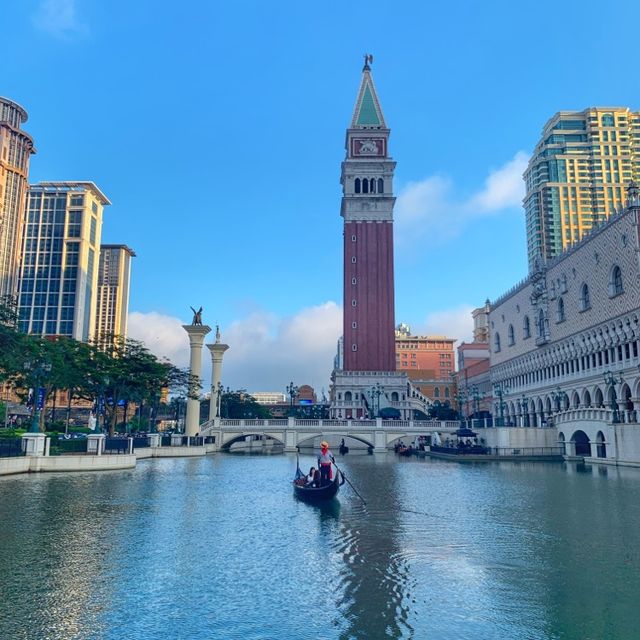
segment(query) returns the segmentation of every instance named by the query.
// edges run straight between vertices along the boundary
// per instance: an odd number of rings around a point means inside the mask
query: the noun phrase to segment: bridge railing
[[[436,420],[422,421],[400,420],[355,420],[291,418],[287,419],[219,419],[219,427],[212,423],[203,424],[200,433],[218,428],[245,429],[259,428],[263,429],[276,427],[280,429],[285,426],[290,429],[303,428],[315,428],[325,430],[355,430],[362,429],[371,430],[380,429],[407,430],[419,432],[424,431],[454,431],[460,427],[460,421],[440,421]]]

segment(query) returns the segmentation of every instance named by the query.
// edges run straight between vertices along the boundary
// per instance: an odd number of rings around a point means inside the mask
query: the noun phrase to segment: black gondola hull
[[[322,487],[311,487],[303,486],[293,483],[294,491],[295,495],[300,499],[309,502],[319,502],[329,500],[333,498],[337,495],[340,486],[344,483],[343,478],[341,481],[342,474],[336,471],[336,475],[332,482]]]

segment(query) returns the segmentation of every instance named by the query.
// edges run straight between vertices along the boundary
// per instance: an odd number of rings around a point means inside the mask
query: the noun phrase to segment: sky
[[[31,160],[30,180],[93,180],[114,203],[105,210],[102,242],[127,244],[135,250],[131,285],[129,334],[181,367],[188,364],[188,338],[180,325],[191,322],[190,306],[203,307],[203,323],[219,327],[227,344],[222,383],[236,389],[283,391],[289,381],[327,389],[342,318],[342,235],[340,171],[345,137],[357,94],[365,51],[374,54],[372,73],[391,136],[389,151],[398,163],[395,176],[395,244],[396,322],[407,322],[415,333],[441,334],[468,341],[472,333],[471,310],[495,298],[527,275],[522,172],[547,120],[557,111],[605,105],[638,108],[636,31],[640,7],[630,0],[601,4],[578,2],[461,1],[454,3],[368,0],[309,2],[187,0],[181,3],[158,0],[0,0],[2,19],[0,94],[21,104],[30,115],[24,129],[33,136],[38,153]],[[210,362],[204,353],[203,379],[210,380]]]

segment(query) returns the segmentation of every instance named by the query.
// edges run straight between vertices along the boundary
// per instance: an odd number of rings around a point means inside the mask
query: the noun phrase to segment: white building
[[[287,402],[287,398],[285,394],[281,392],[251,392],[249,395],[254,398],[257,403],[263,405],[272,405],[283,404]]]
[[[613,215],[581,241],[546,264],[538,263],[527,278],[492,304],[489,318],[491,358],[491,377],[494,388],[494,414],[514,426],[555,426],[568,454],[614,463],[640,464],[640,432],[636,412],[640,398],[640,199],[637,187],[631,183],[628,192],[628,208]]]

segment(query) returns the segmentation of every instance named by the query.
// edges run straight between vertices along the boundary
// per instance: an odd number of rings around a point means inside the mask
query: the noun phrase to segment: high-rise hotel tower
[[[579,111],[564,111],[556,113],[544,126],[543,133],[525,172],[526,194],[524,201],[526,221],[529,269],[533,269],[538,258],[547,260],[557,255],[570,245],[580,240],[587,231],[624,205],[628,182],[640,178],[640,113],[621,107],[594,107]]]
[[[83,341],[91,340],[94,334],[98,283],[98,269],[103,209],[110,201],[93,182],[43,182],[29,187],[19,284],[18,308],[20,329],[25,332],[46,336],[62,335]]]
[[[20,128],[21,124],[27,121],[27,113],[21,106],[5,98],[0,97],[0,297],[15,296],[17,289],[17,277],[24,211],[28,182],[28,176],[30,155],[35,152],[32,138]]]

